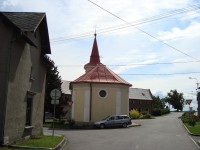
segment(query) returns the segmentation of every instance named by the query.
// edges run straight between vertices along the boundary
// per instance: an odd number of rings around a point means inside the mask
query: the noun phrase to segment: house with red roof
[[[129,114],[129,89],[132,85],[120,77],[105,65],[100,62],[100,57],[96,37],[96,33],[95,36],[89,63],[84,66],[85,73],[75,80],[70,83],[70,88],[72,92],[72,99],[73,103],[72,108],[72,117],[75,121],[82,122],[93,122],[104,118],[109,115]]]

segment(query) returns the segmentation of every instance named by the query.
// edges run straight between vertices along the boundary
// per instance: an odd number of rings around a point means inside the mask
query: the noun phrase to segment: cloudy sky
[[[0,11],[35,12],[46,12],[51,43],[52,54],[50,56],[58,67],[62,79],[71,81],[77,78],[84,73],[83,66],[89,62],[94,36],[95,29],[97,34],[97,40],[102,63],[106,65],[116,73],[129,82],[136,88],[150,89],[154,95],[166,96],[167,92],[176,89],[180,92],[183,92],[186,99],[193,99],[192,106],[196,106],[196,84],[200,79],[200,49],[200,2],[197,0],[142,0],[92,0],[92,2],[85,0],[36,0],[32,1],[24,0],[1,0],[0,7]],[[106,10],[113,14],[104,11]],[[191,77],[196,79],[189,79]]]

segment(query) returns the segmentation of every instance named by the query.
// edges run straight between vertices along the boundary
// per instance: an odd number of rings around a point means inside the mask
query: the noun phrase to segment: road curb
[[[137,124],[135,123],[128,126],[129,127],[134,127],[141,126],[141,124]]]
[[[57,146],[52,149],[55,150],[59,150],[63,148],[68,142],[68,141],[64,136],[63,139]]]
[[[193,136],[200,136],[199,134],[194,134],[189,131],[189,130],[182,121],[181,119],[180,121],[188,133],[189,134]],[[200,146],[200,140],[196,141],[193,141],[199,146]],[[198,147],[198,148],[199,148],[200,147]]]
[[[189,130],[181,120],[181,122],[182,124],[189,134],[193,136],[200,136],[200,134],[194,134],[189,131]]]

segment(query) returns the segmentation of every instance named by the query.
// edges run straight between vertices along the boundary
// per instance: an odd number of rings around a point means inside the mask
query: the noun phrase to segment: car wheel
[[[123,123],[122,126],[123,128],[127,128],[127,123]]]
[[[100,124],[100,129],[104,129],[105,128],[105,124]]]

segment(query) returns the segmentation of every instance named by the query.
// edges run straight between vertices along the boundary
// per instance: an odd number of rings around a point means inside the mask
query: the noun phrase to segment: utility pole
[[[197,111],[199,117],[200,115],[200,106],[199,108],[200,104],[200,95],[199,91],[200,93],[199,88],[199,83],[197,78],[189,77],[189,79],[193,79],[196,80],[197,87],[196,92],[197,90]]]

